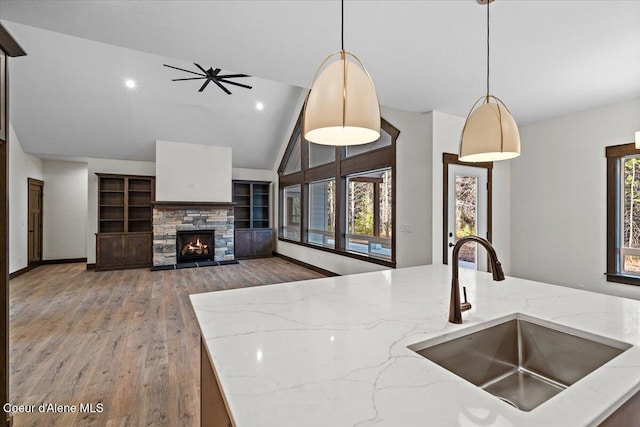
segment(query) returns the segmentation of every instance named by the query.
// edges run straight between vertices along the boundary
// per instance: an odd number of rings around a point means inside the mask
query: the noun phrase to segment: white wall
[[[160,201],[219,202],[231,202],[232,158],[232,149],[228,147],[219,147],[164,141],[157,140],[156,145],[156,200]]]
[[[511,225],[512,275],[532,279],[616,295],[640,298],[640,287],[606,282],[604,274],[606,270],[606,146],[632,142],[635,131],[640,130],[640,98],[629,101],[521,127],[522,155],[511,163]]]
[[[433,152],[432,161],[433,185],[432,189],[433,199],[432,223],[433,233],[433,264],[441,264],[443,260],[442,244],[443,206],[443,153],[458,154],[459,141],[465,118],[434,111],[433,116]],[[509,180],[511,165],[509,161],[494,162],[493,172],[492,231],[492,242],[497,252],[506,274],[510,272],[510,184]]]
[[[43,180],[43,161],[37,157],[24,153],[13,127],[9,123],[9,232],[9,271],[12,273],[28,266],[28,233],[27,229],[28,221],[28,178]]]
[[[396,198],[396,212],[397,260],[397,268],[432,263],[432,245],[433,233],[431,228],[432,196],[432,176],[429,166],[432,161],[432,113],[420,114],[412,113],[386,107],[381,107],[382,116],[401,132],[397,141],[396,166]]]
[[[94,174],[99,173],[127,174],[136,175],[147,175],[151,176],[155,175],[155,162],[130,161],[103,159],[97,159],[93,158],[88,160],[88,219],[86,239],[87,261],[90,264],[95,263],[96,251],[95,234],[98,230],[98,213],[97,209],[98,201],[98,177]]]
[[[43,167],[45,185],[44,190],[43,260],[50,260],[80,258],[86,258],[87,253],[86,240],[88,211],[88,163],[53,160],[44,160]]]
[[[235,180],[262,181],[273,181],[277,177],[277,173],[272,170],[259,169],[241,168],[232,168],[232,179]]]
[[[397,143],[396,188],[396,233],[397,267],[403,267],[431,263],[431,243],[432,239],[431,224],[431,173],[429,166],[431,162],[431,115],[406,112],[382,106],[382,116],[400,131]],[[289,243],[278,241],[276,245],[277,252],[339,274],[348,274],[382,270],[387,268],[376,264]],[[283,147],[273,170],[276,171],[284,151]],[[293,128],[291,125],[284,145],[288,144],[288,138]],[[408,231],[398,231],[403,229]]]

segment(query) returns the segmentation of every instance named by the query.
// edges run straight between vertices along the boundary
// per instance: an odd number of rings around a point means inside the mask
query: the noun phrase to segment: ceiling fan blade
[[[202,92],[206,87],[212,80],[208,79],[207,79],[205,83],[203,84],[199,90],[199,92]]]
[[[199,73],[184,69],[180,68],[165,64],[163,64],[163,66],[171,68],[182,71],[198,75],[204,76],[204,75]]]
[[[234,78],[247,77],[251,77],[250,75],[242,74],[231,74],[229,75],[219,75],[216,77],[221,78]]]
[[[196,63],[193,64],[195,65],[204,73],[205,73],[206,76],[207,72],[203,67]]]
[[[218,76],[219,72],[220,74],[221,69],[217,68],[216,69],[212,71],[212,76]]]
[[[231,92],[229,90],[216,80],[211,80],[226,93],[229,95],[231,95]]]
[[[208,77],[196,77],[192,78],[186,78],[172,79],[172,81],[179,81],[192,80],[205,79]]]
[[[252,86],[247,85],[234,82],[223,79],[218,79],[218,81],[225,83],[249,89],[252,89]]]

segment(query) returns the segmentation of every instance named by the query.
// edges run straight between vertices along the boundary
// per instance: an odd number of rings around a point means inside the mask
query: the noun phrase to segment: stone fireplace
[[[224,263],[234,262],[234,220],[232,203],[188,202],[153,202],[153,267],[177,267],[185,263],[203,262]]]

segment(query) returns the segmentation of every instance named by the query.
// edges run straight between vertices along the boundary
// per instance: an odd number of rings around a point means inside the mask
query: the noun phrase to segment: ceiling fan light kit
[[[467,162],[486,162],[504,160],[514,158],[520,155],[520,139],[517,125],[506,105],[498,98],[490,94],[489,88],[490,74],[490,22],[489,5],[495,0],[477,0],[479,4],[487,6],[487,93],[475,102],[468,115],[461,134],[459,149],[459,160]],[[481,100],[483,105],[475,109]]]
[[[340,51],[331,54],[322,62],[312,81],[310,90],[305,101],[303,116],[303,131],[305,139],[316,144],[342,146],[366,144],[377,140],[380,136],[380,110],[378,98],[372,81],[362,62],[352,53],[344,50],[344,0],[341,3],[342,45]],[[339,56],[338,61],[330,62],[335,56]]]

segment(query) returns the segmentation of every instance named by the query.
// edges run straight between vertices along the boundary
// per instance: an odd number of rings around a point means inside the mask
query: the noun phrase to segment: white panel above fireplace
[[[227,147],[218,147],[156,140],[156,201],[210,202],[231,202],[232,176],[232,149]]]

